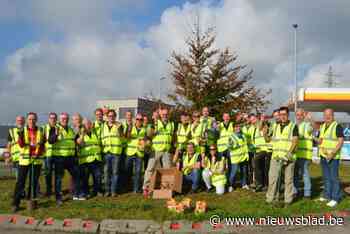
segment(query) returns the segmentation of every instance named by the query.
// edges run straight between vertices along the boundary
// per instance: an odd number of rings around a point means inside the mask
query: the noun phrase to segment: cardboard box
[[[182,172],[178,170],[175,168],[170,168],[168,169],[157,169],[154,173],[151,179],[151,181],[150,190],[153,191],[153,198],[156,199],[167,199],[172,198],[174,192],[182,193],[182,182],[183,178]]]

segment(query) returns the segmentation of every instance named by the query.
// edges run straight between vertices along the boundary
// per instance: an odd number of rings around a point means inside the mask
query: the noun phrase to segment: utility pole
[[[294,87],[294,106],[295,122],[296,120],[297,102],[298,101],[297,94],[298,89],[297,78],[297,69],[298,65],[297,54],[297,34],[298,24],[293,24],[294,32],[294,60],[295,58],[294,65]]]
[[[327,78],[327,79],[324,83],[326,84],[328,88],[332,88],[337,86],[339,84],[336,80],[337,77],[341,77],[341,75],[334,74],[332,66],[329,66],[328,72],[325,74]]]

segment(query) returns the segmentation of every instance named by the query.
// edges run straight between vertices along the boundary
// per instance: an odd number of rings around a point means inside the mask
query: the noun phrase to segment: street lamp
[[[294,69],[295,69],[294,74],[294,83],[295,87],[294,93],[295,91],[294,98],[294,106],[295,122],[296,120],[297,102],[297,93],[298,89],[297,78],[297,65],[298,67],[297,60],[297,34],[298,24],[293,24],[294,32],[294,60],[295,58],[294,65],[295,66]]]
[[[159,107],[160,109],[161,101],[161,81],[166,79],[166,77],[161,77],[159,80]]]

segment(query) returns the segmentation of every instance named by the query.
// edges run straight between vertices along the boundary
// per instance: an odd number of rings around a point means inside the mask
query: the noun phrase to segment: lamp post
[[[294,32],[294,87],[295,85],[294,90],[294,106],[295,122],[296,120],[297,102],[297,93],[298,89],[297,78],[297,68],[298,64],[297,55],[297,34],[298,24],[293,24]]]
[[[167,78],[163,76],[163,78],[162,76],[159,80],[159,109],[161,106],[161,81],[166,79]]]

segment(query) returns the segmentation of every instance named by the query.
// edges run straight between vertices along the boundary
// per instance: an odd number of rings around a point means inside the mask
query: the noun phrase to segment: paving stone
[[[43,220],[42,220],[38,226],[38,229],[43,232],[56,231],[61,231],[63,230],[64,222],[61,220],[59,220],[51,218],[47,218]]]
[[[16,215],[6,214],[4,215],[0,215],[0,226],[1,228],[10,229],[21,229],[36,230],[40,221],[35,219],[32,217],[27,217],[19,215]]]

